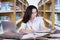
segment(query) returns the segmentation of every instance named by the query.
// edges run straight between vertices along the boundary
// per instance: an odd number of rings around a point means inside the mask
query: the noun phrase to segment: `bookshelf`
[[[38,9],[39,15],[43,17],[44,11],[44,5],[42,5],[42,0],[38,3]],[[40,6],[41,6],[41,7],[40,8]]]
[[[14,25],[16,23],[15,16],[16,15],[15,12],[15,2],[17,1],[13,0],[1,0],[1,7],[0,12],[0,16],[5,16],[3,17],[8,16],[13,23],[14,21]],[[9,21],[8,18],[7,20]],[[4,19],[3,20],[4,22]]]
[[[8,17],[8,19],[7,20],[13,22],[15,24],[15,27],[17,25],[17,26],[20,26],[21,23],[20,24],[21,21],[25,11],[28,5],[30,5],[28,4],[27,0],[2,0],[0,1],[1,7],[0,7],[0,18],[3,19],[4,22],[6,19],[4,19],[5,16],[7,18]],[[6,16],[7,16],[7,17]],[[2,18],[3,17],[3,18]],[[8,20],[9,19],[9,20]]]
[[[28,5],[29,5],[27,1],[25,0],[17,0],[17,4],[20,8],[20,10],[15,13],[18,14],[16,13],[20,14],[20,19],[16,21],[16,25],[19,27],[20,27],[22,18],[23,18],[24,13]],[[20,12],[19,13],[19,11],[20,11]]]
[[[60,11],[56,11],[55,8],[55,0],[40,0],[38,4],[39,15],[42,16],[40,15],[44,15],[42,17],[44,18],[44,22],[46,27],[49,27],[50,27],[54,29],[55,25],[54,26],[55,21],[55,17],[54,16],[55,12],[59,12]],[[50,25],[51,26],[49,26],[49,25]]]

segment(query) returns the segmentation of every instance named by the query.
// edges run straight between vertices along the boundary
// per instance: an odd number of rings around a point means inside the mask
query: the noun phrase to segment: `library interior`
[[[60,0],[0,0],[0,40],[60,40]],[[30,18],[30,16],[34,17],[34,14],[33,16],[31,15],[35,13],[38,13],[38,17],[35,17],[35,19],[31,18]],[[39,25],[42,26],[41,29],[44,25],[44,28],[41,30],[40,31],[39,29],[38,31],[39,27]],[[38,30],[37,32],[34,30]],[[34,21],[32,23],[32,20]],[[39,12],[34,12],[37,11]],[[30,13],[32,14],[27,14]],[[30,10],[29,8],[30,6]],[[30,19],[31,19],[32,19],[31,21]],[[46,27],[46,31],[45,29]]]

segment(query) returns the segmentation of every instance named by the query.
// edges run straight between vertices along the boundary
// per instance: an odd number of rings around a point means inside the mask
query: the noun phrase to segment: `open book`
[[[27,34],[22,37],[22,39],[33,39],[39,37],[45,36],[46,35],[50,33],[29,33],[31,34]]]
[[[24,35],[23,35],[22,39],[33,39],[39,37],[46,36],[44,35],[50,34],[51,30],[52,29],[47,29],[49,30],[42,30],[36,31],[32,33]]]

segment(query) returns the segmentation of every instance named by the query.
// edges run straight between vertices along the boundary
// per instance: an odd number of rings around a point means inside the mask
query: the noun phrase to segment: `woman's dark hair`
[[[37,13],[36,17],[37,15],[38,17],[38,11],[36,7],[32,5],[31,5],[29,6],[28,6],[26,10],[22,21],[23,23],[27,23],[29,21],[32,14],[32,9],[36,9]]]

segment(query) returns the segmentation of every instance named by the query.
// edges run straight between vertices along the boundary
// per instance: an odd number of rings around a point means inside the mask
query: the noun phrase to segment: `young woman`
[[[24,15],[21,26],[19,29],[19,32],[26,33],[30,33],[35,32],[41,30],[46,30],[47,29],[44,24],[43,18],[39,16],[38,15],[38,11],[36,7],[32,5],[31,5],[29,6],[28,6]]]

